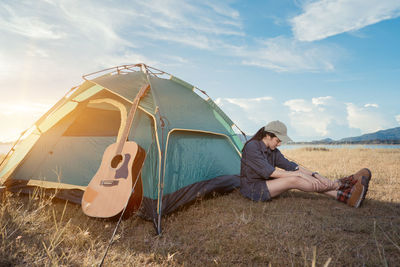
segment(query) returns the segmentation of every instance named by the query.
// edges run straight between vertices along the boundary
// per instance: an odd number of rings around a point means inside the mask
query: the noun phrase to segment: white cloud
[[[347,118],[349,125],[349,127],[356,128],[360,129],[363,134],[373,132],[384,129],[390,126],[390,124],[379,110],[375,108],[371,109],[367,107],[359,107],[352,103],[347,103]]]
[[[289,100],[284,103],[284,105],[288,106],[292,112],[297,113],[308,113],[312,112],[312,107],[306,100],[302,99],[292,99],[294,100]]]
[[[391,122],[386,119],[377,104],[367,104],[361,107],[351,103],[341,103],[331,96],[324,96],[322,97],[314,97],[309,101],[305,99],[295,99],[289,100],[284,103],[290,110],[289,116],[291,125],[295,130],[297,134],[303,138],[334,137],[339,138],[353,136],[366,133],[374,132],[378,130],[385,129],[392,126]],[[400,124],[400,114],[397,118]]]
[[[219,98],[215,101],[239,127],[249,134],[253,134],[261,127],[270,121],[279,119],[287,124],[290,136],[296,141],[303,141],[317,140],[328,137],[336,139],[368,133],[394,126],[393,123],[386,120],[382,113],[375,107],[370,107],[358,106],[352,103],[343,103],[331,96],[314,97],[310,99],[290,99],[281,103],[272,97],[266,96],[267,97],[249,98]],[[396,120],[400,125],[400,115],[396,115]]]
[[[147,57],[140,54],[137,54],[130,51],[126,51],[122,53],[111,54],[101,55],[94,59],[94,63],[99,66],[105,67],[109,66],[113,66],[136,63],[145,63],[150,66],[162,66],[162,65],[159,61],[151,60],[153,59]]]
[[[117,8],[105,2],[94,4],[91,2],[79,2],[63,1],[56,7],[56,11],[61,13],[61,24],[67,26],[68,24],[69,35],[73,36],[76,35],[83,37],[82,41],[89,41],[95,43],[108,50],[112,50],[118,47],[135,47],[135,41],[124,38],[120,32],[119,32],[123,26],[129,25],[131,17],[126,13],[124,7]]]
[[[215,3],[210,1],[202,2],[189,2],[174,0],[165,1],[161,0],[153,0],[151,1],[138,1],[136,4],[135,12],[140,15],[142,20],[148,24],[144,27],[139,27],[135,30],[136,34],[156,40],[167,41],[203,49],[219,49],[219,44],[224,40],[220,37],[229,36],[244,36],[242,29],[240,15],[238,11],[223,3]]]
[[[378,108],[380,106],[378,104],[372,103],[368,103],[363,106],[366,108],[370,107],[374,108]]]
[[[215,102],[240,128],[248,134],[254,134],[257,130],[268,122],[274,120],[279,119],[283,121],[287,121],[287,117],[284,114],[282,105],[277,102],[273,97],[267,96],[262,97],[252,98],[217,98]]]
[[[215,12],[227,17],[234,19],[238,19],[240,16],[239,12],[236,10],[230,7],[224,3],[219,1],[204,1],[205,4],[212,8]],[[234,23],[235,25],[234,21],[230,22],[226,22],[229,24]],[[237,24],[237,26],[240,26],[240,24]]]
[[[173,55],[164,55],[164,57],[168,59],[170,61],[176,62],[179,63],[185,64],[189,63],[189,60],[179,56]]]
[[[273,98],[268,96],[265,97],[253,98],[219,98],[214,101],[218,104],[222,104],[224,100],[225,101],[232,104],[236,105],[246,110],[248,110],[253,109],[256,105],[264,103],[265,101],[269,101],[273,100]]]
[[[398,115],[395,116],[396,121],[400,124],[400,114]]]
[[[173,42],[199,49],[211,50],[215,48],[215,46],[211,40],[205,35],[196,35],[185,33],[181,33],[181,32],[173,34],[167,32],[149,31],[139,32],[138,35],[148,38],[163,41]]]
[[[316,106],[319,106],[326,105],[330,102],[329,101],[333,99],[331,96],[326,96],[324,97],[318,97],[312,98],[312,104]]]
[[[335,56],[334,56],[334,51],[331,47],[300,42],[286,37],[281,36],[279,37],[273,38],[260,42],[256,48],[238,48],[236,53],[244,58],[242,62],[245,65],[251,65],[269,69],[279,72],[289,72],[308,71],[312,72],[325,71],[330,71],[334,70],[334,59],[337,58],[340,53],[340,49],[335,49]]]
[[[48,22],[43,21],[40,17],[35,16],[25,13],[23,17],[17,10],[4,3],[1,6],[3,10],[0,14],[0,29],[11,32],[28,37],[36,39],[60,39],[65,37],[65,33],[57,26]]]
[[[13,17],[9,23],[3,20],[0,21],[1,27],[15,33],[23,35],[28,37],[42,39],[60,39],[66,36],[65,34],[56,29],[53,25],[46,24],[37,18],[17,18]]]
[[[288,107],[290,111],[289,115],[292,126],[299,135],[303,137],[326,137],[333,133],[328,128],[333,124],[339,125],[343,123],[340,117],[344,115],[341,110],[342,105],[336,101],[330,96],[325,96],[323,97],[317,97],[313,98],[309,101],[305,99],[294,99],[286,101],[284,105]]]
[[[224,42],[223,37],[230,36],[244,36],[239,12],[227,4],[208,1],[200,3],[175,0],[163,1],[159,0],[143,1],[119,2],[117,7],[113,2],[97,1],[88,1],[82,2],[66,1],[48,2],[42,1],[1,4],[4,10],[0,12],[0,30],[35,39],[73,39],[77,38],[85,42],[91,41],[103,47],[113,49],[117,46],[134,47],[146,43],[143,37],[158,40],[171,42],[202,49],[218,49],[220,43]]]
[[[261,127],[270,121],[278,119],[286,123],[289,129],[290,135],[295,140],[304,140],[317,139],[335,135],[343,131],[343,127],[347,129],[346,119],[345,105],[338,102],[331,96],[317,97],[310,100],[302,99],[291,99],[284,102],[278,102],[273,97],[265,96],[267,97],[249,98],[219,98],[215,101],[239,127],[249,134],[253,134]]]
[[[163,42],[177,43],[190,48],[209,50],[218,49],[228,44],[223,41],[225,36],[244,36],[239,12],[232,8],[227,4],[208,1],[202,3],[174,0],[162,1],[158,0],[146,1],[137,1],[126,2],[90,1],[79,2],[73,1],[45,1],[0,3],[0,30],[3,39],[10,40],[0,44],[1,51],[7,51],[8,65],[17,65],[19,69],[26,61],[38,65],[32,57],[41,57],[50,59],[39,63],[47,70],[67,67],[76,69],[77,59],[81,70],[94,71],[99,68],[122,64],[117,59],[132,59],[141,58],[146,59],[146,63],[155,62],[160,64],[161,59],[173,54],[165,50],[170,44],[163,46]],[[180,57],[170,56],[166,65],[181,64],[188,61]],[[94,65],[92,61],[106,63],[99,65]],[[113,58],[112,63],[103,60]],[[156,44],[153,40],[160,41],[160,45]],[[33,73],[32,77],[41,76]],[[59,72],[66,74],[64,70]]]
[[[292,30],[296,38],[301,41],[311,41],[320,40],[328,37],[346,32],[357,30],[369,25],[377,23],[383,20],[391,19],[400,16],[400,1],[396,0],[321,0],[313,2],[307,1],[303,8],[304,12],[292,19]]]

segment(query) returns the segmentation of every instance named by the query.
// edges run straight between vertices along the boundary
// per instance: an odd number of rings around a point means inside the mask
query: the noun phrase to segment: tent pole
[[[164,162],[165,155],[164,154],[165,150],[163,146],[164,146],[164,132],[166,125],[161,114],[156,95],[156,92],[154,92],[149,76],[149,73],[148,66],[144,64],[140,64],[141,69],[146,75],[147,80],[150,85],[150,89],[152,93],[153,99],[156,109],[155,115],[157,116],[160,123],[161,129],[161,147],[160,145],[161,153],[161,160],[160,164],[161,164],[160,168],[161,170],[159,178],[159,184],[157,208],[157,220],[156,231],[157,235],[161,235],[162,231],[161,225],[162,213],[162,201],[163,197],[164,179],[164,174],[163,170]]]
[[[163,190],[164,186],[164,176],[165,174],[164,169],[165,155],[164,140],[164,136],[165,124],[159,112],[159,118],[161,122],[162,140],[162,145],[161,150],[162,148],[161,156],[162,154],[161,161],[161,171],[159,179],[159,185],[160,183],[159,189],[158,214],[157,231],[157,235],[161,235],[162,229],[161,229],[162,209]]]
[[[15,140],[12,146],[8,152],[4,157],[0,164],[0,168],[6,160],[12,151],[13,153],[14,151],[14,149],[17,144],[18,144],[22,137],[27,131],[29,128],[28,129],[23,131],[20,135],[16,141]]]

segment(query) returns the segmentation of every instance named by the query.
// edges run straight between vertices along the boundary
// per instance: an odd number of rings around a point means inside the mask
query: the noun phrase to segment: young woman
[[[307,192],[318,192],[327,194],[348,205],[356,208],[360,206],[365,197],[371,177],[371,172],[365,168],[354,174],[344,178],[334,181],[326,178],[317,172],[313,172],[285,158],[278,148],[282,142],[292,141],[287,134],[287,127],[281,121],[272,121],[258,131],[245,145],[242,152],[241,167],[241,187],[240,191],[242,195],[255,201],[266,201],[282,193],[291,189],[296,189]]]

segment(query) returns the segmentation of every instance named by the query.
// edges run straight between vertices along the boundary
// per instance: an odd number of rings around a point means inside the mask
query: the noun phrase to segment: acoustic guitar
[[[126,205],[127,207],[124,216],[126,218],[139,208],[142,200],[142,183],[140,173],[145,157],[145,151],[136,143],[132,141],[126,141],[137,109],[140,100],[147,92],[150,86],[147,84],[141,88],[134,101],[128,115],[126,125],[121,136],[117,142],[107,147],[103,155],[101,164],[97,172],[88,185],[83,195],[81,203],[83,212],[90,217],[107,218],[115,217],[121,214]],[[135,190],[132,192],[133,186]]]

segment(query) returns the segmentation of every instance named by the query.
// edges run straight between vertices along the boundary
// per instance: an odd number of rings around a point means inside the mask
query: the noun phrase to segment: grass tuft
[[[309,152],[312,151],[330,151],[330,149],[325,147],[303,147],[305,148],[301,148],[301,150],[304,150]]]

